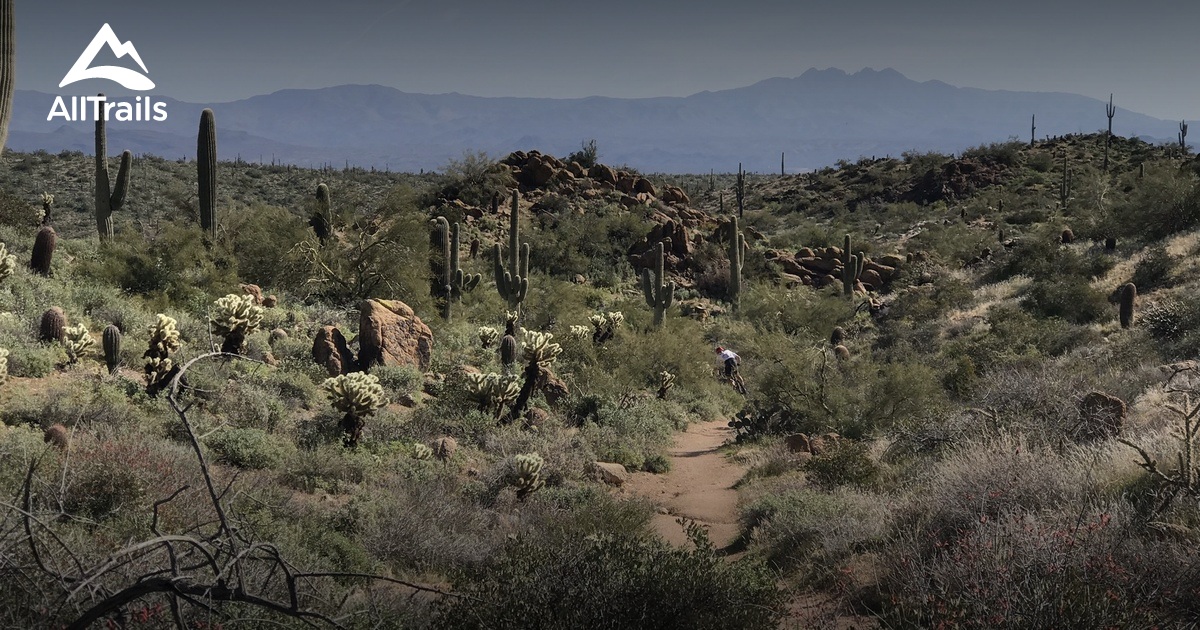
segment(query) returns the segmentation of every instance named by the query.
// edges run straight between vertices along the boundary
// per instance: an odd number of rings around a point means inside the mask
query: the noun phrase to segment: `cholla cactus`
[[[527,330],[523,330],[524,361],[531,364],[535,363],[541,368],[546,369],[555,362],[562,349],[560,345],[552,342],[553,334]]]
[[[0,384],[6,383],[8,376],[8,362],[9,350],[5,348],[0,348]]]
[[[543,487],[544,483],[540,473],[544,465],[544,460],[537,452],[517,455],[514,458],[515,477],[511,484],[516,487],[517,496],[522,500],[531,493]]]
[[[484,349],[488,349],[499,339],[500,335],[499,331],[495,328],[491,327],[480,327],[478,330],[478,336]]]
[[[370,415],[387,404],[383,389],[376,376],[358,372],[326,379],[322,386],[334,408],[345,414],[341,425],[346,434],[344,441],[346,446],[353,447],[357,446],[364,424],[363,418]]]
[[[70,364],[75,364],[86,349],[94,345],[94,340],[89,333],[87,327],[82,324],[68,327],[65,330],[64,344],[68,355]]]
[[[580,340],[584,339],[589,336],[590,332],[587,326],[573,325],[570,328],[570,335],[574,338]]]
[[[667,371],[660,372],[660,386],[657,393],[657,399],[665,399],[669,390],[673,388],[677,376]]]
[[[223,336],[225,340],[221,348],[221,352],[240,353],[245,345],[245,337],[257,330],[262,321],[264,309],[255,304],[254,296],[230,294],[214,302],[215,312],[210,319],[210,324],[214,333]]]
[[[593,342],[599,345],[612,338],[615,334],[616,330],[622,326],[625,318],[622,312],[610,312],[593,315],[590,320],[594,328],[593,337]]]
[[[517,322],[520,314],[516,311],[506,311],[505,314],[506,326],[515,326]]]
[[[147,394],[153,397],[167,387],[179,369],[169,357],[148,357],[144,367],[145,378],[147,385]]]
[[[520,379],[514,375],[502,375],[494,373],[487,374],[466,374],[467,387],[471,397],[478,403],[480,411],[493,410],[497,416],[504,406],[512,403],[518,396],[520,389]]]
[[[4,280],[12,276],[16,268],[16,259],[15,255],[9,253],[5,244],[0,242],[0,280]]]
[[[149,327],[150,336],[148,349],[144,356],[148,358],[166,358],[170,352],[177,351],[181,346],[180,335],[177,329],[177,320],[160,313],[156,315],[156,322]]]
[[[49,224],[52,220],[52,208],[55,199],[53,195],[48,193],[44,193],[41,198],[42,202],[42,215],[39,219],[43,225]]]
[[[433,448],[421,443],[415,443],[413,446],[412,458],[421,461],[425,461],[430,460],[434,454]]]

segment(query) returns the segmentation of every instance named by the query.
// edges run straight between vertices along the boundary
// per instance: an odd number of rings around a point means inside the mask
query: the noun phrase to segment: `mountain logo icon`
[[[129,55],[145,73],[149,72],[132,42],[121,42],[109,24],[105,23],[61,82],[59,88],[87,79],[106,79],[117,83],[128,89],[138,91],[147,91],[155,88],[155,84],[146,75],[131,69],[117,66],[90,66],[105,45],[119,58]]]

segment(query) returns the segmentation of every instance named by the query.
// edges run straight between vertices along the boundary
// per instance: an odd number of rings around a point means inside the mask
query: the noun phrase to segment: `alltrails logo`
[[[148,70],[132,42],[121,42],[110,25],[105,23],[60,83],[60,88],[86,79],[103,79],[115,82],[128,89],[138,91],[154,90],[155,83],[147,77]],[[91,112],[90,120],[111,119],[124,122],[165,121],[168,116],[165,103],[155,103],[151,97],[137,96],[134,102],[110,101],[102,96],[69,97],[69,102],[61,96],[57,97],[47,118],[49,122],[59,117],[68,122],[88,121]],[[131,57],[146,75],[132,69],[116,66],[91,66],[106,45],[117,58]]]

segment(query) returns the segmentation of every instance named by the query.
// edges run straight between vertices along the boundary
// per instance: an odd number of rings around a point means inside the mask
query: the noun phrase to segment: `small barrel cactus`
[[[501,362],[507,367],[511,367],[516,361],[518,350],[518,343],[514,335],[508,334],[503,337],[500,346],[500,350]]]
[[[1132,283],[1127,283],[1121,288],[1119,314],[1121,327],[1127,329],[1132,327],[1134,315],[1137,292],[1136,286]]]
[[[115,373],[120,362],[120,357],[122,342],[122,334],[120,330],[116,325],[111,324],[104,329],[102,336],[102,342],[106,365],[110,374]]]
[[[67,319],[65,313],[61,308],[56,306],[51,308],[44,312],[41,318],[39,328],[39,339],[44,342],[57,341],[64,341],[66,337]]]
[[[6,279],[12,276],[16,268],[16,256],[8,252],[5,244],[0,242],[0,280]]]
[[[40,275],[49,276],[51,272],[51,266],[53,255],[57,242],[57,236],[53,228],[49,226],[44,226],[39,231],[36,238],[31,258],[30,267]]]
[[[366,373],[357,372],[326,379],[322,386],[335,410],[343,413],[342,427],[346,434],[344,440],[345,446],[356,447],[360,439],[364,423],[363,419],[387,404],[384,391],[377,377]]]
[[[544,480],[540,474],[544,465],[544,460],[537,452],[532,453],[515,455],[513,463],[515,475],[511,484],[515,486],[518,498],[523,499],[531,493],[544,486]]]
[[[256,305],[253,295],[242,295],[230,294],[215,301],[213,314],[209,320],[214,334],[224,337],[221,352],[240,354],[244,348],[246,337],[257,330],[262,321],[264,311],[261,306]]]
[[[82,324],[65,328],[65,335],[64,344],[71,364],[75,364],[87,349],[94,345],[94,340],[91,336],[86,326]]]

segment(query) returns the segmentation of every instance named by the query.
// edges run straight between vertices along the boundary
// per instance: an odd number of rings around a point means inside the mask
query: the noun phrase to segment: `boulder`
[[[432,356],[433,335],[429,327],[420,320],[409,306],[402,302],[394,300],[365,300],[360,307],[359,359],[362,367],[367,368],[376,365],[401,366],[413,366],[421,370],[427,370]]]
[[[325,326],[318,331],[315,337],[312,350],[312,359],[319,365],[323,366],[331,377],[349,373],[355,366],[355,359],[344,336],[338,328],[331,326]]]
[[[627,195],[634,195],[635,193],[636,178],[630,174],[622,171],[618,173],[618,178],[616,182],[616,189]]]
[[[577,161],[573,161],[567,166],[567,170],[573,174],[577,178],[582,178],[588,176],[588,171],[581,166]]]
[[[841,267],[840,263],[835,259],[829,258],[812,258],[799,258],[795,261],[804,267],[814,272],[821,273],[829,273],[835,271]]]
[[[252,284],[241,284],[240,287],[244,294],[252,296],[256,305],[263,305],[264,297],[261,289],[258,285]]]
[[[629,475],[622,464],[602,462],[593,462],[591,468],[594,475],[602,481],[610,485],[621,487],[627,480]]]
[[[551,369],[545,369],[542,372],[537,385],[542,392],[546,400],[551,406],[555,406],[570,394],[569,388]]]
[[[896,254],[888,254],[878,258],[878,264],[885,266],[895,268],[899,267],[906,262],[905,258]]]
[[[686,206],[690,204],[690,199],[682,189],[672,186],[667,186],[662,192],[660,199],[666,203]]]
[[[278,304],[278,300],[277,296],[273,295],[269,295],[264,298],[262,304],[266,308],[275,308]]]
[[[809,437],[802,433],[785,436],[785,443],[790,453],[811,453],[811,445]]]
[[[634,184],[634,192],[638,194],[645,194],[651,197],[657,197],[657,191],[651,182],[645,178],[637,178]]]
[[[451,437],[442,437],[433,442],[432,447],[435,457],[443,461],[449,460],[456,453],[458,446],[457,441]]]
[[[605,165],[598,164],[588,169],[588,176],[595,180],[615,186],[618,180],[616,172],[611,168]]]

